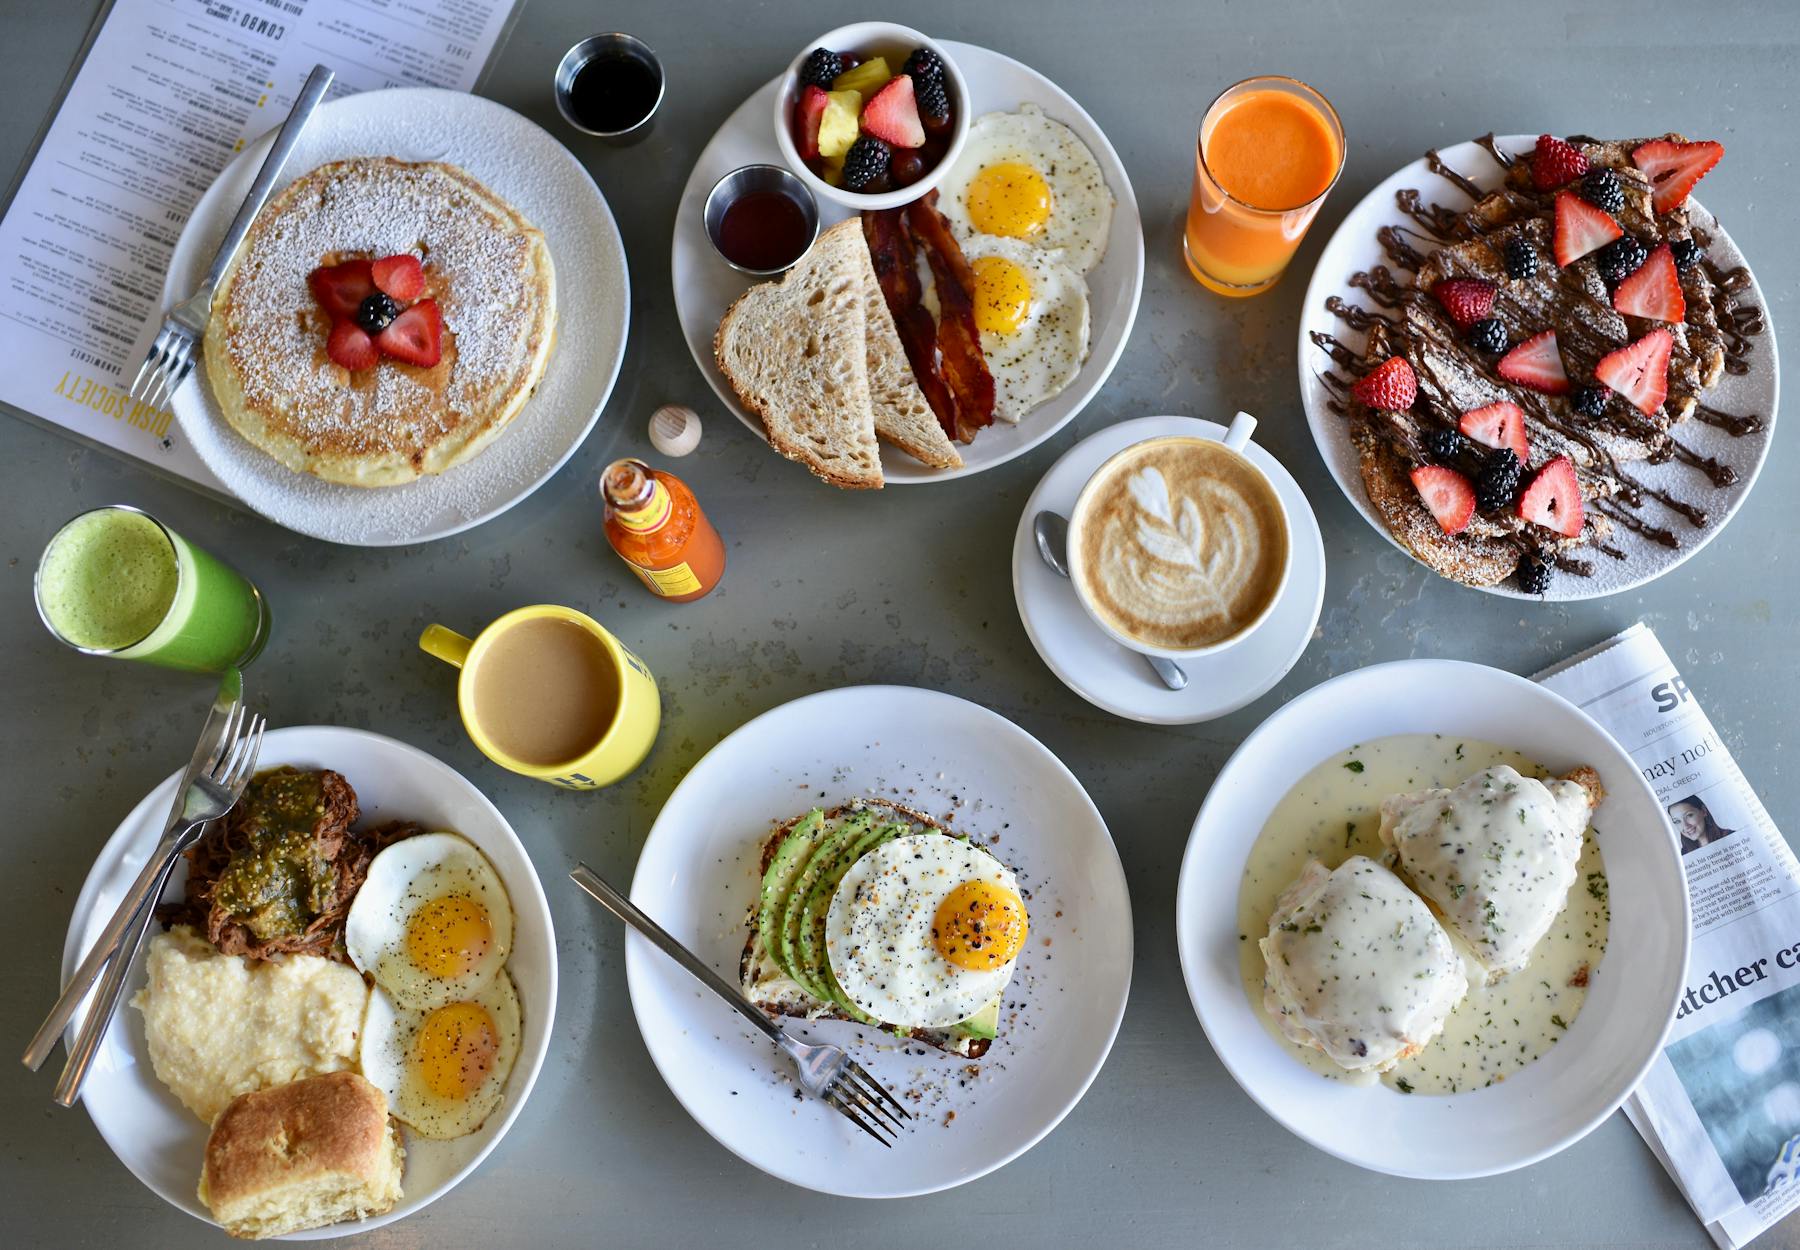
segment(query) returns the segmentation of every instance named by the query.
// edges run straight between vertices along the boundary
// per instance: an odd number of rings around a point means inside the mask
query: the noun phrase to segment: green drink
[[[39,615],[57,639],[82,652],[139,660],[188,671],[215,672],[246,664],[260,652],[269,632],[269,616],[260,592],[237,572],[134,507],[112,506],[83,513],[66,524],[50,541],[38,566],[35,587]]]

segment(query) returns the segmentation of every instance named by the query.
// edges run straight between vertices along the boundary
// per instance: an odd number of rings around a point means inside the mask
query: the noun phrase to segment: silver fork
[[[335,71],[318,64],[312,71],[228,231],[199,290],[168,313],[130,388],[130,397],[158,409],[185,381],[193,367],[195,348],[203,336],[216,287],[276,183],[304,127],[331,85]]]
[[[73,1105],[117,1008],[130,969],[155,912],[155,904],[180,853],[198,841],[207,824],[225,816],[240,799],[256,768],[266,724],[262,715],[246,714],[241,706],[233,714],[217,764],[191,781],[184,795],[182,815],[172,831],[171,852],[163,862],[147,901],[128,897],[120,907],[137,906],[80,1029],[53,1095],[55,1102],[67,1108]]]
[[[577,885],[682,966],[689,973],[740,1012],[792,1060],[805,1092],[826,1102],[886,1148],[911,1116],[893,1095],[837,1045],[809,1044],[791,1037],[713,969],[613,887],[584,865],[578,865],[570,874]]]

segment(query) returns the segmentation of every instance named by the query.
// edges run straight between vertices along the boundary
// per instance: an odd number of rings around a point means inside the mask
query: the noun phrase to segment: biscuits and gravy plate
[[[513,110],[464,92],[413,88],[355,94],[321,106],[294,151],[285,186],[318,187],[299,198],[278,187],[264,214],[287,214],[292,223],[259,220],[217,297],[206,359],[221,366],[218,380],[202,369],[171,401],[182,429],[209,470],[248,506],[279,524],[312,537],[354,545],[398,545],[448,536],[492,518],[530,494],[566,461],[595,425],[622,364],[629,320],[629,281],[622,241],[607,204],[585,169],[561,143]],[[163,287],[166,307],[195,291],[268,146],[267,137],[241,152],[201,198],[176,244]],[[424,256],[423,288],[382,290],[401,297],[354,326],[368,281],[309,291],[309,270],[382,259],[388,251]],[[348,355],[337,355],[337,330],[355,342]],[[329,300],[352,287],[349,306],[334,311]]]
[[[284,1233],[305,1240],[376,1228],[421,1209],[464,1179],[500,1141],[525,1103],[547,1052],[556,1006],[556,949],[547,903],[527,854],[503,816],[477,789],[448,766],[415,748],[366,731],[317,725],[268,732],[249,799],[264,804],[250,818],[280,838],[284,784],[306,783],[287,808],[324,831],[324,871],[339,884],[328,913],[305,923],[283,913],[306,906],[307,891],[289,891],[225,858],[223,849],[256,837],[227,817],[228,837],[208,836],[196,860],[177,862],[166,897],[187,903],[165,909],[127,983],[127,1000],[101,1046],[82,1098],[95,1126],[125,1166],[161,1197],[198,1218],[229,1223],[244,1236],[304,1223],[304,1203],[329,1197],[371,1213],[366,1218]],[[173,775],[141,801],[104,846],[78,897],[64,952],[64,977],[73,970],[152,847],[178,780]],[[275,1124],[335,1125],[306,1144],[339,1173],[319,1178],[253,1165]],[[214,1014],[225,1000],[237,1005],[236,1018],[220,1019],[191,1009],[201,999]],[[204,878],[199,902],[187,894],[194,863]]]
[[[1022,454],[1053,435],[1097,394],[1122,352],[1137,311],[1144,273],[1142,230],[1130,178],[1102,130],[1072,98],[1041,74],[1005,56],[970,44],[942,41],[968,89],[967,113],[974,115],[967,143],[943,176],[930,226],[943,226],[962,245],[970,263],[991,266],[1034,294],[1017,302],[1029,310],[999,350],[988,352],[998,390],[992,421],[967,442],[946,443],[937,433],[929,446],[898,433],[928,464],[898,449],[876,414],[884,441],[877,458],[872,435],[864,440],[851,474],[821,473],[840,485],[912,484],[976,473]],[[671,265],[678,318],[695,362],[722,402],[761,437],[765,421],[749,411],[718,363],[714,344],[724,315],[753,283],[714,253],[703,218],[709,193],[722,176],[744,165],[782,160],[770,123],[777,94],[787,89],[785,75],[766,84],[732,113],[700,155],[681,196],[674,226]],[[1092,201],[1093,211],[1068,216],[1098,223],[1091,233],[1074,224],[1067,238],[1036,221],[982,230],[960,206],[969,181],[988,162],[1022,169],[1039,149],[1051,169],[1089,169],[1076,186],[1043,189],[1043,202],[1073,207]],[[1001,232],[1040,225],[1056,248],[1048,252]],[[852,216],[845,206],[821,201],[818,214],[825,228]],[[868,261],[851,257],[844,265],[866,267]],[[883,355],[899,356],[898,341]]]
[[[1371,1170],[1421,1179],[1460,1179],[1501,1173],[1546,1158],[1579,1140],[1618,1107],[1660,1052],[1684,982],[1690,932],[1688,895],[1678,852],[1662,808],[1624,750],[1588,715],[1533,681],[1457,660],[1410,660],[1371,666],[1330,680],[1286,704],[1245,740],[1215,779],[1192,829],[1179,879],[1175,927],[1188,991],[1213,1050],[1245,1091],[1283,1126],[1324,1151]]]
[[[914,1120],[888,1151],[824,1105],[800,1102],[787,1063],[723,1003],[696,993],[686,974],[634,933],[626,942],[631,1001],[648,1050],[675,1097],[718,1142],[756,1167],[795,1185],[847,1197],[900,1197],[934,1192],[972,1181],[1018,1157],[1053,1129],[1086,1091],[1111,1048],[1126,1005],[1134,950],[1130,901],[1121,864],[1105,824],[1077,779],[1041,744],[1007,719],[963,699],[911,687],[869,686],[826,690],[765,712],[721,740],[677,785],[645,840],[631,890],[631,900],[730,980],[743,983],[800,1038],[839,1044],[905,1104]],[[982,905],[990,919],[1022,905],[1027,921],[992,964],[905,923],[940,906],[946,893]],[[816,921],[787,928],[786,946],[817,944],[810,955],[770,957],[768,906]],[[943,886],[923,902],[910,902],[920,881]],[[907,886],[907,865],[930,864]]]

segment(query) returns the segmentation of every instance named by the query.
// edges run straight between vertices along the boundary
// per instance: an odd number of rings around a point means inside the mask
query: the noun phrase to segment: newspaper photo
[[[1677,835],[1690,897],[1693,931],[1688,973],[1668,1044],[1624,1109],[1678,1184],[1719,1246],[1743,1246],[1800,1204],[1800,865],[1652,630],[1641,624],[1536,676],[1538,681],[1592,715],[1622,744],[1654,790]]]

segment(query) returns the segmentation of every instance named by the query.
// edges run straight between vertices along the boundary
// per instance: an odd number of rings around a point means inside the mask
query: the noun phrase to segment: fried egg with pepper
[[[908,1028],[944,1028],[970,1018],[1003,995],[1028,933],[1028,916],[1014,874],[988,852],[965,841],[935,832],[895,838],[862,855],[846,872],[831,901],[826,918],[826,954],[843,994],[877,1021]]]
[[[424,1010],[399,1005],[379,984],[372,992],[364,1021],[361,1055],[362,1075],[386,1094],[392,1114],[427,1139],[452,1139],[475,1131],[502,1102],[505,1084],[518,1055],[522,1016],[511,977],[503,968],[488,986],[471,996]]]
[[[1061,252],[1060,261],[1084,275],[1105,255],[1115,201],[1093,154],[1068,126],[1045,115],[1035,104],[1023,104],[1017,113],[988,113],[972,121],[961,155],[939,185],[939,206],[963,248],[980,235],[1014,239],[1046,251]]]
[[[1028,411],[1063,391],[1078,374],[1088,354],[1090,317],[1087,287],[1081,275],[1049,253],[1016,240],[983,235],[962,245],[976,282],[972,296],[983,355],[995,382],[995,416],[1015,424]]]

